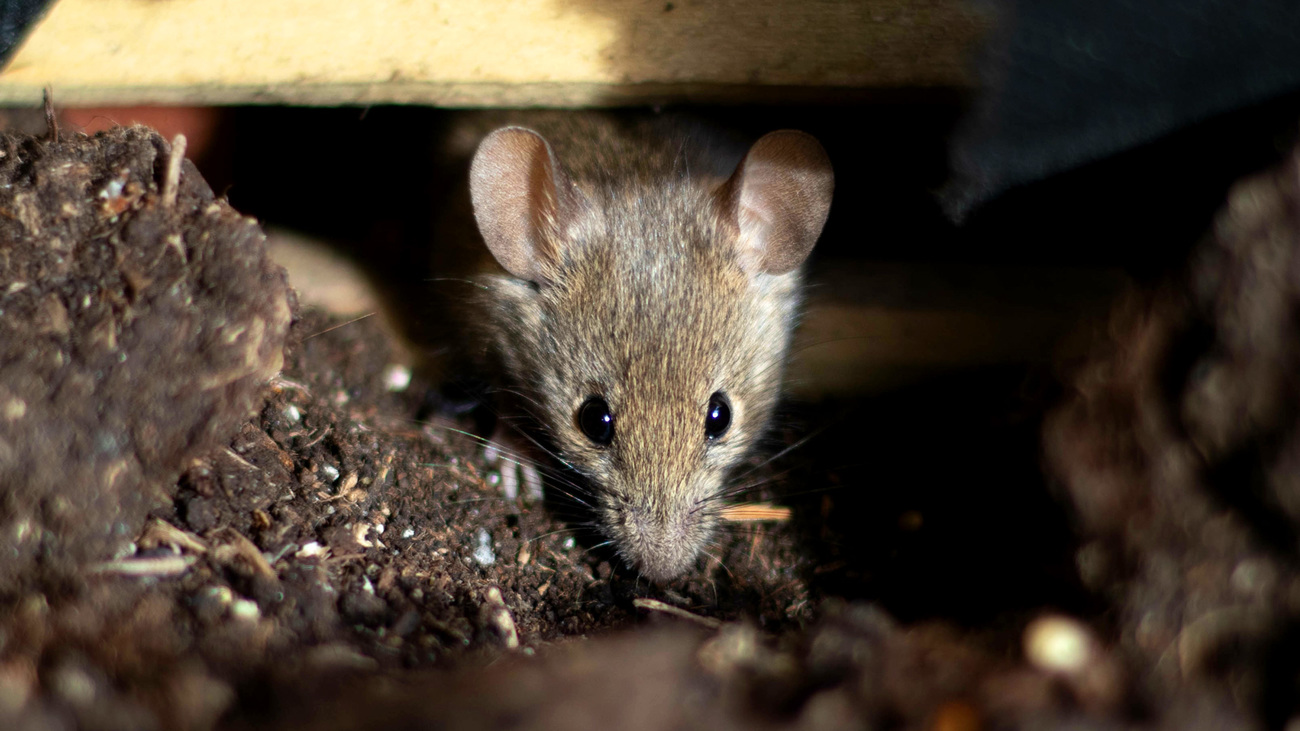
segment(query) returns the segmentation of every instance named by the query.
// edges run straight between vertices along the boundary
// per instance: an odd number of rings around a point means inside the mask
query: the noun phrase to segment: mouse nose
[[[623,539],[621,543],[626,558],[642,576],[656,582],[668,581],[683,574],[690,569],[707,540],[707,533],[688,511],[674,512],[658,510],[630,509],[625,515]]]

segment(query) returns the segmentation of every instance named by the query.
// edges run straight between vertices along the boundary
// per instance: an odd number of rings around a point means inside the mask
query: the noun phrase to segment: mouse
[[[625,565],[653,583],[668,581],[689,572],[713,541],[727,496],[727,479],[766,432],[779,396],[790,340],[800,312],[803,265],[822,232],[830,207],[835,179],[829,157],[817,139],[801,131],[779,130],[761,136],[737,157],[696,129],[664,124],[626,124],[602,114],[577,112],[546,117],[546,124],[503,125],[482,137],[469,163],[468,194],[472,218],[469,265],[457,280],[468,283],[445,308],[471,369],[515,396],[550,452],[583,485],[576,499],[591,512],[591,523]]]

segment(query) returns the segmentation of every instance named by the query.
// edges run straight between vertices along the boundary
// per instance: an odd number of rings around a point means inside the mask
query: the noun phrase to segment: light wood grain
[[[0,103],[37,104],[42,86],[53,85],[60,105],[280,103],[329,104],[417,103],[450,106],[583,106],[682,100],[772,99],[799,88],[804,99],[813,90],[830,99],[859,90],[966,85],[969,49],[982,27],[980,19],[959,0],[582,0],[464,0],[438,3],[400,0],[60,0],[0,75]]]

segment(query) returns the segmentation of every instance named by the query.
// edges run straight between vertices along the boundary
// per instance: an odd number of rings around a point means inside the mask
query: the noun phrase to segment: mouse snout
[[[656,509],[646,506],[626,506],[615,529],[615,539],[624,557],[642,576],[656,582],[669,580],[689,571],[708,539],[709,529],[689,510],[674,510]]]

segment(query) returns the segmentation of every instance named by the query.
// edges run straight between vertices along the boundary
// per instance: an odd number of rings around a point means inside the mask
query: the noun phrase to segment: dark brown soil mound
[[[1050,461],[1067,488],[1089,541],[1077,553],[1082,578],[1115,603],[1122,647],[1168,702],[1220,706],[1239,723],[1281,727],[1300,713],[1300,427],[1300,154],[1299,150],[1279,169],[1239,183],[1217,218],[1211,236],[1194,255],[1185,280],[1126,303],[1114,317],[1109,340],[1077,380],[1077,395],[1053,418],[1045,434]]]
[[[14,137],[0,138],[0,367],[0,530],[12,551],[0,564],[0,584],[10,586],[38,563],[42,571],[71,570],[83,561],[119,556],[139,533],[148,510],[171,503],[175,478],[189,461],[221,444],[260,405],[262,384],[281,369],[291,309],[283,272],[267,259],[258,226],[216,199],[191,164],[181,165],[179,183],[164,191],[171,148],[146,128],[125,128],[95,137],[56,142]]]
[[[188,163],[169,203],[169,145],[138,127],[63,141],[8,137],[0,143],[0,571],[0,727],[20,729],[397,728],[714,729],[1282,727],[1297,714],[1300,572],[1296,569],[1300,275],[1297,163],[1242,186],[1185,278],[1127,302],[1049,423],[1044,439],[1061,494],[998,492],[998,482],[1041,483],[1034,453],[1007,467],[986,456],[1007,433],[1036,445],[1039,414],[1014,420],[1015,430],[933,429],[950,394],[851,409],[878,431],[839,428],[844,440],[785,477],[755,458],[767,500],[782,482],[797,519],[790,526],[738,526],[694,576],[667,587],[646,586],[588,547],[528,493],[529,475],[505,448],[487,447],[450,420],[417,420],[426,398],[376,317],[343,323],[295,307],[255,225],[215,198]],[[913,489],[874,490],[871,471],[828,466],[864,451],[877,463],[912,460]],[[916,450],[885,455],[891,432],[930,435]],[[1092,595],[1079,600],[1073,567],[1057,564],[1071,555]],[[1066,510],[1074,527],[1039,517]],[[913,415],[903,430],[885,414]]]

